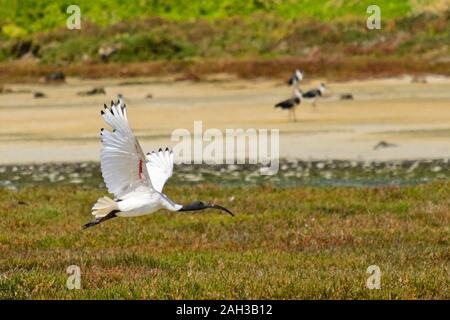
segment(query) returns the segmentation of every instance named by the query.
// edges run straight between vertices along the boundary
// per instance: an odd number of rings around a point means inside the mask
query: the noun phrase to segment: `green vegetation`
[[[97,298],[102,299],[167,298],[171,299],[222,298],[274,298],[401,299],[450,298],[448,280],[449,268],[450,182],[405,187],[360,188],[330,187],[274,188],[269,186],[251,187],[223,187],[211,184],[199,184],[194,187],[169,184],[167,194],[183,203],[193,199],[211,200],[231,208],[237,213],[235,218],[213,211],[190,214],[160,212],[149,216],[130,219],[115,219],[84,232],[80,226],[90,219],[90,206],[105,192],[89,187],[65,186],[51,187],[41,186],[25,187],[17,191],[0,188],[0,299],[51,298]],[[381,290],[369,290],[365,287],[367,266],[377,264],[382,270]],[[67,278],[66,268],[71,265],[80,265],[82,290],[69,291],[65,286]]]
[[[0,0],[0,81],[29,81],[55,71],[63,71],[71,76],[93,77],[150,76],[184,73],[184,79],[200,80],[203,75],[218,72],[226,72],[246,77],[284,77],[295,66],[315,76],[344,79],[377,76],[394,76],[406,73],[415,74],[433,73],[450,74],[450,34],[450,10],[448,2],[442,0],[376,1],[381,10],[381,30],[366,29],[367,7],[372,1],[258,0],[247,1],[233,0],[203,1],[173,0],[169,1],[148,0],[136,1],[94,1],[80,0],[82,20],[81,30],[66,29],[67,8],[71,3],[65,0],[54,1]]]
[[[78,0],[77,4],[81,9],[83,19],[103,26],[112,25],[120,22],[151,17],[161,17],[173,20],[183,21],[200,18],[212,20],[222,19],[235,16],[243,17],[258,13],[272,14],[289,19],[317,19],[323,21],[329,21],[339,18],[358,17],[365,15],[367,7],[373,3],[369,0],[355,1],[345,1],[327,0],[323,1],[307,0],[290,0],[286,1],[268,0],[251,0],[247,1],[233,0],[200,1],[182,0],[143,0],[137,1],[115,0],[102,0],[98,1]],[[7,28],[6,34],[26,33],[32,33],[64,27],[68,14],[66,13],[67,7],[73,3],[68,0],[48,1],[16,0],[0,0],[0,19]],[[406,16],[413,12],[411,1],[405,0],[398,1],[380,0],[376,4],[383,9],[383,17],[388,19]],[[417,2],[424,4],[431,2],[422,0]],[[8,32],[14,28],[16,32]]]

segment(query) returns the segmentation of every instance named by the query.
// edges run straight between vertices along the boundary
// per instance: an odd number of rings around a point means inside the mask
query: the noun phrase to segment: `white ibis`
[[[302,99],[306,101],[312,103],[313,106],[316,107],[316,100],[323,95],[324,91],[325,91],[326,87],[324,83],[321,83],[319,87],[314,89],[312,89],[306,92],[302,92]]]
[[[177,204],[162,192],[165,183],[172,176],[173,168],[173,153],[168,148],[145,154],[130,127],[127,118],[126,107],[121,99],[116,103],[111,102],[110,109],[105,105],[101,113],[103,120],[112,127],[112,131],[101,129],[102,146],[101,153],[101,169],[103,178],[109,192],[114,194],[114,200],[106,196],[98,199],[92,208],[92,213],[95,218],[90,222],[84,225],[84,228],[91,227],[115,217],[132,217],[150,214],[163,208],[172,211],[196,211],[211,208],[222,210],[232,215],[231,211],[219,205],[195,201],[188,205]]]
[[[288,110],[289,112],[288,119],[291,119],[292,116],[294,122],[298,121],[297,120],[295,114],[295,108],[300,104],[302,99],[302,95],[300,90],[296,88],[294,91],[294,96],[287,100],[282,101],[276,104],[274,108],[280,108],[283,110]]]

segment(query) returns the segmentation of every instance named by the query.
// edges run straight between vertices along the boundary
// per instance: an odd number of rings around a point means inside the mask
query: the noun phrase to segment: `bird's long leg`
[[[292,110],[293,114],[293,121],[296,122],[297,122],[296,116],[295,113],[295,106]]]
[[[83,228],[84,229],[94,226],[110,219],[117,217],[116,213],[121,212],[118,210],[113,210],[105,216],[100,218],[96,218],[90,222],[84,225]]]

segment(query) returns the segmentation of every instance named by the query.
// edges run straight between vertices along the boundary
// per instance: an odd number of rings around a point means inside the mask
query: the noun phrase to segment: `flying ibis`
[[[102,175],[108,191],[114,195],[114,199],[105,196],[98,199],[92,208],[93,220],[84,225],[85,229],[116,217],[132,217],[150,214],[161,209],[178,212],[187,211],[196,211],[211,208],[222,210],[233,216],[233,213],[225,207],[200,201],[195,201],[187,205],[177,204],[163,193],[164,184],[172,176],[174,160],[172,151],[167,148],[145,154],[130,127],[128,122],[126,108],[122,98],[116,103],[112,102],[109,108],[105,105],[101,113],[103,120],[112,127],[112,132],[101,128],[101,136],[102,146],[100,158]]]

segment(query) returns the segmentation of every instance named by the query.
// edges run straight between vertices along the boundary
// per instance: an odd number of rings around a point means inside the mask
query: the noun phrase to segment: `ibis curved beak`
[[[226,212],[232,216],[234,216],[234,215],[231,211],[224,207],[219,205],[213,204],[212,205],[211,203],[210,208],[213,208],[221,210]]]

